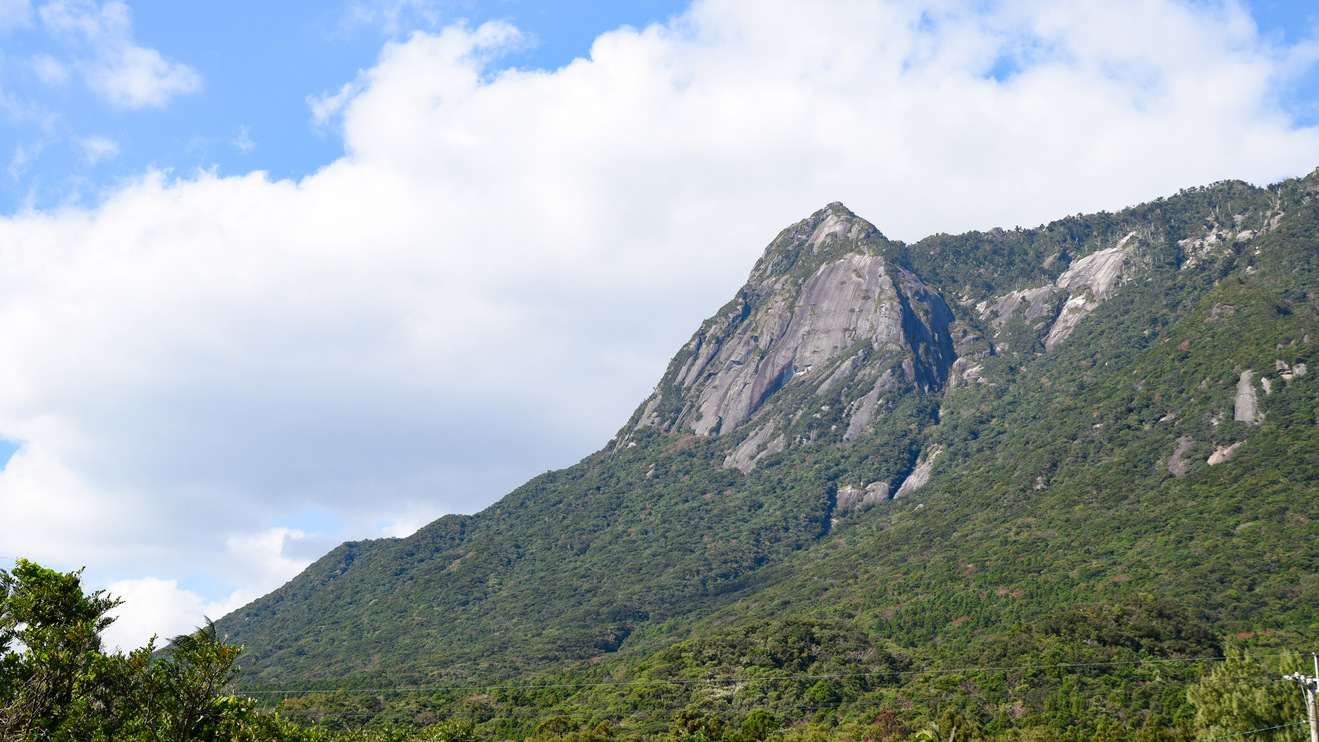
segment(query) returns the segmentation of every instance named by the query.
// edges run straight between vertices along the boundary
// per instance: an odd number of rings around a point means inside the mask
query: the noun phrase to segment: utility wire
[[[1208,742],[1253,734],[1261,732],[1307,724],[1306,720],[1269,727],[1231,734],[1196,740],[1193,742]]]
[[[616,716],[638,716],[642,714],[663,713],[686,709],[704,712],[739,712],[743,710],[802,710],[837,709],[846,706],[859,706],[863,708],[878,708],[884,701],[875,702],[840,701],[835,704],[798,705],[767,705],[756,702],[718,706],[659,706],[647,709],[628,709],[575,705],[568,708],[551,708],[531,710],[500,709],[478,710],[393,710],[380,709],[378,713],[367,710],[339,712],[333,710],[301,708],[297,706],[281,709],[279,713],[302,714],[309,717],[315,714],[342,718],[412,717],[419,713],[433,713],[437,716],[473,716],[496,717],[525,716],[561,716],[568,713],[588,712]],[[937,702],[972,698],[989,700],[1025,699],[1035,696],[1044,696],[1060,692],[1063,688],[1035,688],[1028,691],[945,693],[937,695],[924,695],[920,693],[900,692],[895,700]],[[1091,696],[1112,693],[1113,688],[1092,688],[1087,691],[1067,691],[1067,696]],[[1191,681],[1167,680],[1160,683],[1168,685],[1189,685]],[[1262,686],[1270,683],[1255,683]],[[1279,680],[1272,683],[1283,683]]]
[[[878,699],[869,702],[843,701],[834,704],[814,705],[768,705],[761,703],[744,703],[732,705],[692,707],[688,706],[666,706],[650,708],[626,708],[574,705],[568,708],[547,708],[521,711],[506,707],[486,710],[432,710],[410,711],[394,710],[337,712],[311,708],[291,707],[280,709],[278,713],[343,718],[414,717],[419,713],[430,713],[444,717],[461,716],[505,718],[512,717],[551,716],[582,712],[589,712],[610,716],[645,715],[687,710],[718,712],[735,712],[745,710],[765,710],[769,711],[834,709],[852,706],[863,708],[882,707],[885,700],[930,702],[975,698],[990,700],[1000,697],[1005,701],[1011,698],[1028,698],[1059,693],[1062,688],[1044,688],[1024,691],[1007,690],[1000,692],[989,691],[934,694],[924,694],[899,691],[894,699]],[[1113,693],[1112,688],[1094,688],[1086,690],[1066,691],[1069,696],[1089,696]],[[1189,685],[1194,681],[1154,681],[1160,685]],[[1281,684],[1282,679],[1252,683],[1258,685]],[[1243,676],[1235,679],[1254,679],[1272,676]]]
[[[1229,657],[1206,657],[1075,663],[1062,663],[1046,665],[993,666],[895,671],[871,671],[851,673],[819,674],[783,676],[737,676],[733,677],[577,683],[561,683],[533,685],[407,686],[387,688],[312,690],[261,690],[243,691],[249,695],[268,694],[296,694],[340,692],[356,693],[417,692],[423,691],[442,692],[489,690],[533,691],[575,688],[706,684],[803,680],[840,679],[859,677],[903,676],[1071,668],[1224,661]],[[1253,655],[1250,659],[1287,656],[1281,653],[1266,655]]]

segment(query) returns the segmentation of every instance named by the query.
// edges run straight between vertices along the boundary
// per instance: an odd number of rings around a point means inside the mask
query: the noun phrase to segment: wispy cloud
[[[0,0],[0,34],[19,28],[27,27],[31,23],[32,13],[32,8],[30,0]]]
[[[363,27],[376,28],[388,35],[396,35],[403,32],[420,28],[433,28],[439,25],[443,17],[442,4],[434,0],[354,0],[348,4],[340,24],[341,30],[348,31]]]
[[[42,82],[52,85],[63,85],[68,81],[70,74],[69,68],[49,54],[38,54],[32,58],[31,63],[32,70]]]
[[[252,151],[257,147],[256,142],[251,139],[249,130],[247,126],[239,126],[239,133],[232,141],[233,146],[242,152],[247,153]]]
[[[157,50],[138,45],[133,41],[131,8],[123,2],[111,1],[99,6],[92,0],[51,0],[37,10],[44,27],[50,34],[64,43],[72,58],[72,64],[95,93],[113,106],[124,109],[163,108],[173,96],[194,92],[201,88],[202,77],[188,65],[167,60]]]
[[[112,159],[118,155],[120,150],[118,143],[106,137],[94,136],[78,139],[77,143],[82,153],[82,160],[88,165],[95,165],[105,160]]]
[[[353,95],[358,90],[358,86],[353,83],[344,83],[336,93],[325,92],[319,96],[307,96],[306,102],[312,114],[312,124],[317,127],[324,127],[342,112]]]

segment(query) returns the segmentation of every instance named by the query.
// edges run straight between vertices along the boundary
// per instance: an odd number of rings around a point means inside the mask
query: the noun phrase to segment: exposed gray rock
[[[874,228],[863,220],[856,219],[839,203],[835,202],[827,207],[830,212],[814,231],[807,243],[814,253],[818,253],[822,246],[829,240],[839,238],[856,239],[873,234]]]
[[[1192,438],[1184,436],[1177,439],[1175,448],[1173,453],[1169,459],[1167,464],[1169,472],[1177,477],[1185,476],[1188,470],[1187,464],[1182,458],[1192,447],[1195,442]]]
[[[944,301],[907,270],[889,268],[876,246],[883,238],[879,231],[838,204],[833,204],[781,233],[758,262],[740,296],[704,326],[683,351],[663,393],[679,396],[685,412],[673,417],[674,400],[648,407],[637,422],[667,430],[689,429],[701,436],[732,431],[755,415],[776,392],[791,384],[810,383],[822,394],[845,383],[853,387],[900,363],[910,383],[925,393],[941,389],[956,358],[948,331],[953,316]],[[670,411],[664,420],[656,411],[662,406]],[[873,403],[866,414],[874,415]]]
[[[1223,463],[1232,459],[1238,449],[1243,445],[1244,441],[1240,441],[1229,446],[1219,446],[1210,456],[1207,461],[1208,465],[1213,466]]]
[[[1306,364],[1302,363],[1298,363],[1295,367],[1291,367],[1280,359],[1275,362],[1275,369],[1280,372],[1280,376],[1284,382],[1289,384],[1294,380],[1305,376],[1307,372]]]
[[[1076,261],[1058,278],[1057,285],[1060,290],[1072,291],[1044,341],[1046,350],[1053,350],[1069,336],[1084,317],[1091,313],[1101,302],[1110,296],[1121,274],[1121,268],[1127,254],[1125,246],[1135,234],[1131,232],[1113,247],[1098,251]]]
[[[1029,304],[1025,313],[1025,320],[1028,325],[1046,314],[1052,309],[1049,300],[1058,290],[1056,286],[1052,284],[1036,288],[1010,292],[996,301],[993,306],[993,312],[995,316],[990,323],[997,328],[1005,326],[1019,306],[1025,301]]]
[[[865,353],[861,352],[847,359],[840,363],[834,373],[829,376],[818,388],[816,394],[821,396],[857,369],[861,364],[865,357]]]
[[[943,447],[935,445],[931,448],[893,495],[893,499],[896,500],[918,489],[928,483],[932,473],[933,465],[943,451]]]
[[[874,418],[877,407],[880,402],[880,396],[883,392],[893,389],[896,385],[896,380],[890,368],[877,382],[874,388],[854,404],[854,408],[850,411],[849,425],[843,436],[845,442],[851,441],[864,432]]]
[[[728,432],[750,416],[772,394],[797,375],[807,375],[861,339],[871,340],[877,348],[901,349],[903,339],[901,309],[894,286],[880,257],[855,253],[821,266],[806,282],[795,299],[779,295],[763,313],[738,332],[713,358],[711,365],[719,370],[706,383],[696,405],[696,417],[692,426],[696,433]]]
[[[654,425],[657,421],[654,412],[662,400],[662,395],[657,391],[655,391],[645,407],[636,426],[638,428],[650,425]]]
[[[886,482],[873,482],[866,486],[865,490],[865,494],[862,500],[862,504],[870,504],[888,499],[890,494],[890,485]]]
[[[727,455],[723,463],[723,468],[737,468],[745,474],[751,471],[755,466],[758,460],[765,455],[782,451],[784,446],[784,439],[781,435],[773,442],[766,444],[774,433],[776,428],[776,420],[771,420],[752,433],[735,449]],[[765,445],[764,451],[760,450]]]
[[[978,361],[991,354],[991,347],[987,340],[964,322],[958,320],[950,329],[957,359],[950,368],[946,386],[949,391],[968,384],[987,382],[980,375],[984,368]]]
[[[839,488],[836,495],[835,504],[836,510],[845,510],[861,505],[869,505],[887,500],[890,492],[890,485],[886,482],[873,482],[863,488],[849,485]]]
[[[1235,400],[1234,419],[1255,426],[1259,421],[1258,402],[1252,379],[1252,370],[1241,371]]]
[[[1023,303],[1028,303],[1023,317],[1027,324],[1048,324],[1049,328],[1044,340],[1045,350],[1052,350],[1065,340],[1086,316],[1113,293],[1120,278],[1125,260],[1133,245],[1132,239],[1136,234],[1132,232],[1123,237],[1117,244],[1073,261],[1054,283],[1010,292],[993,301],[981,301],[976,307],[982,317],[987,318],[997,331],[1005,327]],[[1060,294],[1068,296],[1056,317],[1051,316]]]
[[[863,489],[858,488],[848,485],[838,489],[835,500],[835,507],[838,511],[852,508],[860,502],[865,493]]]
[[[951,391],[962,386],[976,383],[983,384],[987,382],[981,376],[984,367],[975,361],[975,359],[967,357],[959,357],[950,370],[947,386],[948,390]]]
[[[1177,244],[1181,248],[1183,255],[1182,270],[1188,269],[1207,261],[1215,254],[1221,251],[1233,241],[1228,231],[1222,230],[1215,224],[1210,224],[1203,236],[1180,240]]]

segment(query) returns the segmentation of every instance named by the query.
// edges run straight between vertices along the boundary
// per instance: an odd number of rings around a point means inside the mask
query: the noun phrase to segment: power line
[[[487,710],[363,711],[349,711],[339,712],[297,707],[279,709],[279,713],[309,716],[320,714],[326,717],[347,718],[414,717],[419,713],[429,713],[442,717],[489,717],[496,718],[564,715],[571,713],[588,712],[611,716],[644,715],[686,710],[717,712],[734,712],[746,710],[765,710],[769,711],[834,709],[855,706],[866,708],[881,707],[880,703],[873,702],[841,701],[833,704],[799,705],[766,705],[762,703],[747,703],[700,707],[684,706],[666,706],[651,708],[624,708],[574,705],[569,708],[550,708],[521,711],[506,707]],[[906,701],[939,702],[973,697],[987,699],[1027,698],[1058,693],[1062,688],[1038,688],[1025,691],[991,691],[929,694],[913,693],[909,690],[897,693],[895,700]],[[1094,688],[1086,690],[1069,690],[1069,696],[1088,696],[1113,693],[1112,688]],[[1189,685],[1194,681],[1155,681],[1152,685]],[[1253,685],[1280,684],[1281,680],[1270,680]],[[1241,676],[1233,679],[1255,679],[1272,676]]]
[[[1306,724],[1305,720],[1296,722],[1252,730],[1231,734],[1196,740],[1193,742],[1211,742],[1214,740],[1219,740],[1242,736],[1294,726]]]
[[[617,687],[730,683],[802,680],[841,679],[860,677],[902,676],[1072,668],[1225,661],[1230,657],[1217,656],[1211,657],[1158,659],[1102,662],[1062,663],[1046,665],[993,666],[895,671],[868,671],[864,672],[781,676],[737,676],[733,677],[577,683],[563,683],[535,685],[408,686],[389,688],[346,689],[316,690],[312,689],[290,690],[261,690],[243,691],[249,695],[266,694],[294,694],[339,692],[348,693],[381,693],[430,691],[443,692],[486,690],[507,690],[530,691],[598,687]],[[1252,655],[1250,659],[1287,656],[1280,654]]]

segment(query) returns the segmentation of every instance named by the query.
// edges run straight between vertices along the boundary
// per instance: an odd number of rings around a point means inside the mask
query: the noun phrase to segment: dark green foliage
[[[150,645],[130,654],[104,654],[99,633],[114,620],[105,614],[120,603],[101,592],[83,594],[80,572],[60,573],[20,559],[12,571],[0,570],[0,740],[91,742],[102,740],[137,740],[142,742],[289,741],[308,739],[308,731],[259,709],[254,700],[224,694],[237,673],[234,664],[241,650],[217,635],[213,625],[179,637],[156,657]]]

